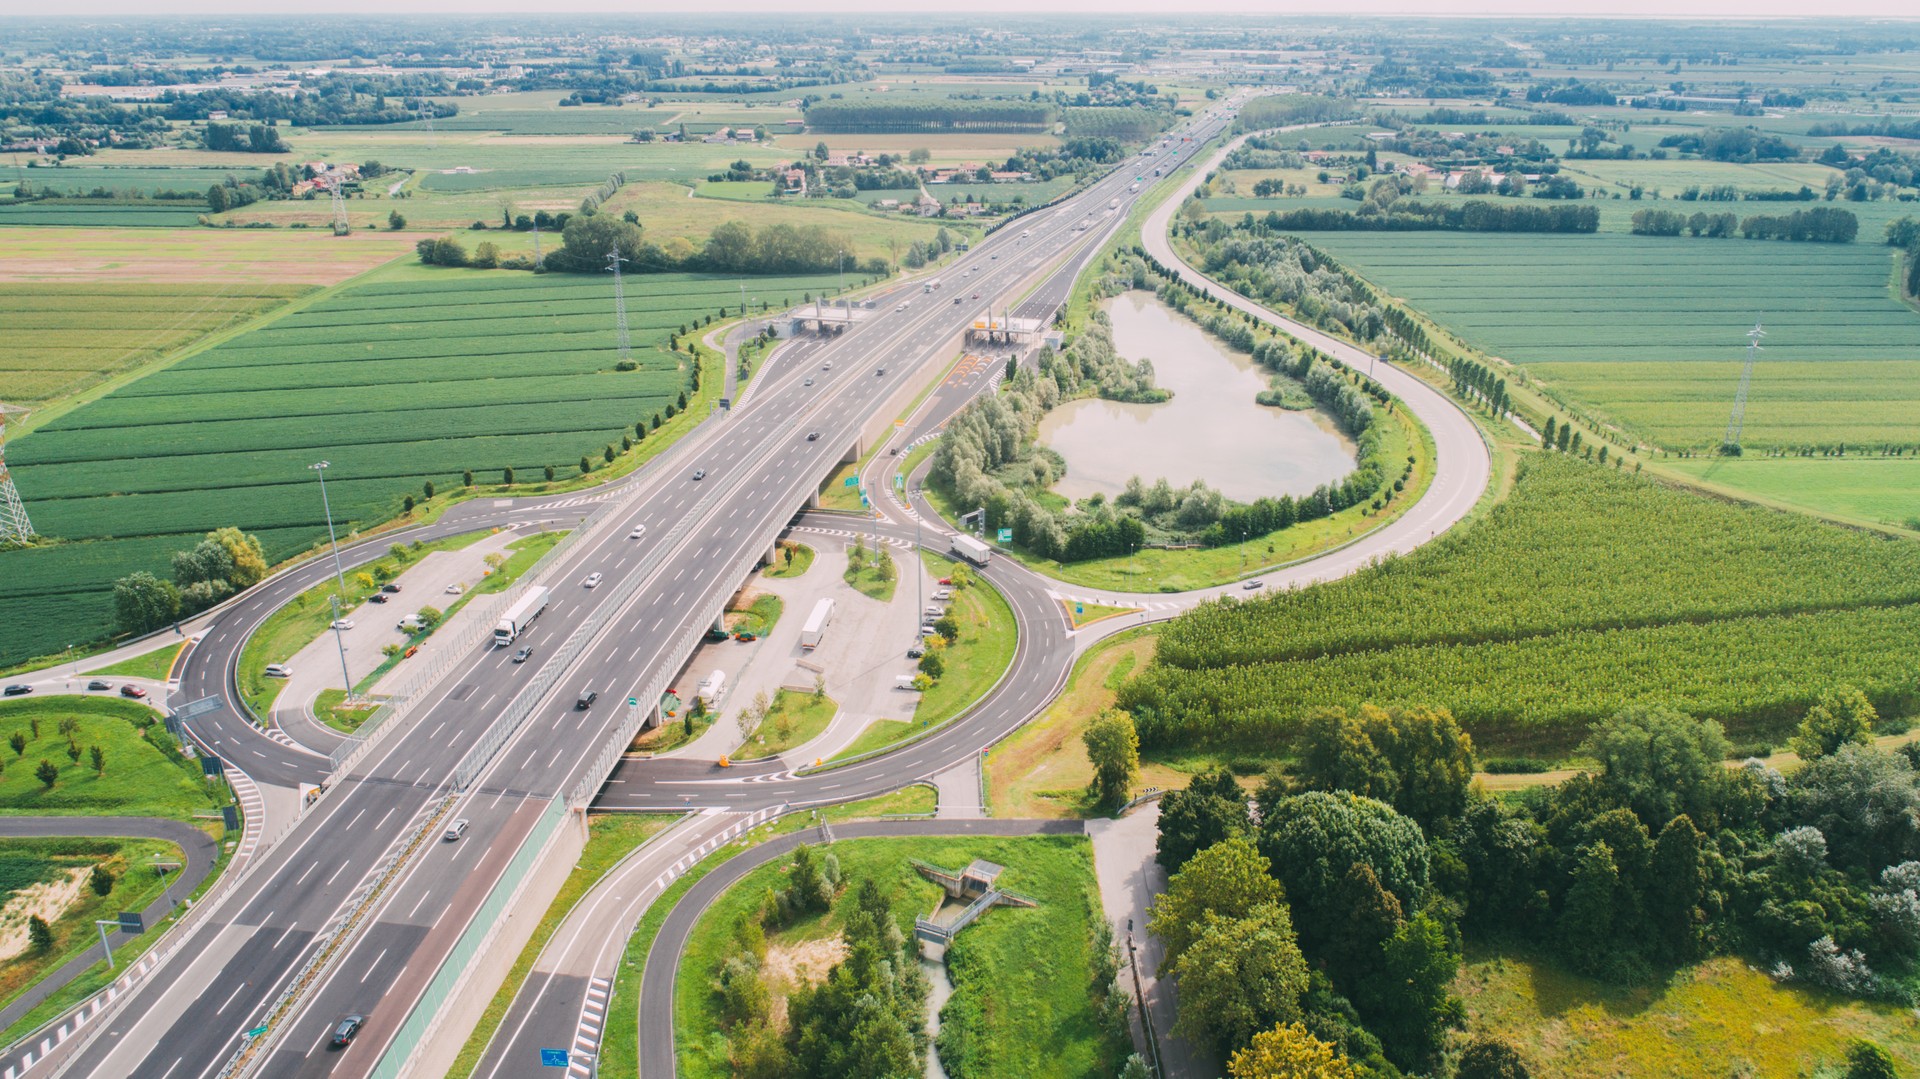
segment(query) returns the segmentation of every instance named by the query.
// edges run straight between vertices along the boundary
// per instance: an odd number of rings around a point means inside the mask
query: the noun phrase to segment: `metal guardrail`
[[[372,908],[428,835],[437,830],[456,800],[451,796],[443,796],[437,805],[430,806],[423,820],[399,840],[377,867],[377,871],[360,886],[350,898],[344,911],[318,935],[316,948],[282,993],[269,1007],[261,1024],[268,1029],[260,1036],[247,1039],[217,1075],[217,1079],[258,1076],[286,1030],[284,1021],[308,988],[316,982],[335,959],[343,956],[364,925]]]

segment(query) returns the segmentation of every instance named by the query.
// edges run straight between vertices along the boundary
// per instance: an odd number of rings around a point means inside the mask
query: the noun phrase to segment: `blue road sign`
[[[544,1048],[540,1051],[540,1063],[542,1067],[567,1067],[569,1063],[569,1051],[565,1049]]]
[[[218,776],[224,774],[224,764],[220,757],[210,755],[205,755],[200,758],[204,776]]]
[[[1084,614],[1084,608],[1082,604],[1076,603],[1075,610],[1076,615]]]

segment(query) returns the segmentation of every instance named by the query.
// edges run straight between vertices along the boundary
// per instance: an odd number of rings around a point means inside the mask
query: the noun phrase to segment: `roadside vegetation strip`
[[[783,612],[784,605],[781,597],[770,593],[754,593],[747,607],[727,610],[724,615],[726,628],[735,633],[746,633],[762,638],[771,631]]]
[[[755,828],[722,845],[684,871],[650,903],[628,939],[617,970],[601,1044],[598,1074],[613,1076],[637,1075],[639,1071],[637,1052],[639,1036],[638,1017],[641,990],[648,953],[668,915],[690,888],[719,865],[762,841],[819,824],[813,809],[791,812]],[[916,784],[886,795],[825,807],[819,814],[831,823],[902,815],[913,816],[932,811],[935,799],[933,788]]]
[[[90,668],[86,673],[91,676],[116,676],[142,678],[157,681],[167,681],[172,671],[173,664],[184,648],[184,642],[162,643],[153,650],[104,667]]]
[[[1162,631],[1156,662],[1122,691],[1118,704],[1135,714],[1144,750],[1181,747],[1270,754],[1313,708],[1371,703],[1447,707],[1484,747],[1553,758],[1581,737],[1587,724],[1637,701],[1656,700],[1722,721],[1738,740],[1778,738],[1825,691],[1844,684],[1861,688],[1885,716],[1912,715],[1920,704],[1896,643],[1920,627],[1920,545],[1827,525],[1790,513],[1736,505],[1553,453],[1529,458],[1509,500],[1479,520],[1417,552],[1313,589],[1197,608]]]
[[[581,855],[460,1051],[448,1073],[450,1079],[465,1079],[473,1073],[517,995],[522,992],[536,961],[565,921],[587,895],[606,876],[656,836],[683,818],[673,813],[608,813],[589,816],[589,837]]]
[[[766,897],[786,885],[791,857],[782,854],[748,871],[700,912],[677,963],[674,1029],[680,1075],[695,1079],[731,1076],[729,1022],[714,986],[729,957],[740,949],[736,926],[744,921],[763,927],[766,954],[759,971],[775,1011],[798,988],[824,979],[861,884],[872,880],[889,902],[893,919],[911,945],[912,918],[933,912],[945,893],[913,870],[913,860],[956,868],[980,859],[1006,867],[998,883],[1038,900],[1034,908],[996,907],[957,936],[946,960],[956,988],[941,1013],[940,1043],[953,1074],[1081,1078],[1117,1074],[1132,1046],[1123,1031],[1102,1022],[1095,1004],[1099,972],[1106,969],[1096,954],[1100,911],[1090,845],[1082,835],[1007,836],[930,834],[924,837],[847,838],[817,849],[815,859],[834,858],[843,883],[827,910],[783,918],[766,910]],[[921,826],[937,834],[938,821]]]
[[[45,816],[59,814],[146,816],[188,821],[203,813],[214,813],[228,801],[165,729],[157,712],[143,703],[114,697],[37,696],[0,701],[0,758],[7,764],[0,776],[0,814]],[[37,772],[43,762],[53,767],[51,784]],[[91,757],[95,746],[102,752],[98,768]]]
[[[780,540],[778,544],[778,554],[774,563],[763,571],[763,576],[770,578],[796,578],[805,574],[816,558],[816,550],[809,545],[789,540]]]

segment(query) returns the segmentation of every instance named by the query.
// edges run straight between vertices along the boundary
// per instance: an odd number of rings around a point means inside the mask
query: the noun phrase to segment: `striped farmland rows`
[[[1712,446],[1723,433],[1748,330],[1757,320],[1766,324],[1765,372],[1756,373],[1744,440],[1754,446],[1876,440],[1912,442],[1917,432],[1909,410],[1903,423],[1895,413],[1912,400],[1920,373],[1920,317],[1890,295],[1890,250],[1867,240],[1845,245],[1633,236],[1615,233],[1578,236],[1417,233],[1308,233],[1303,237],[1490,353],[1522,365],[1628,429],[1669,447]],[[1657,382],[1662,396],[1646,393]]]
[[[0,556],[0,603],[27,602],[37,614],[0,625],[0,659],[31,655],[105,633],[111,580],[138,568],[166,575],[169,555],[200,531],[231,524],[259,534],[270,560],[296,553],[325,533],[311,462],[329,459],[328,488],[337,522],[350,530],[389,518],[428,481],[451,490],[467,468],[492,483],[510,466],[522,482],[539,481],[546,465],[572,478],[583,455],[593,458],[672,403],[688,384],[681,359],[664,349],[670,332],[738,302],[739,281],[690,275],[637,275],[627,285],[637,371],[618,372],[607,281],[583,277],[400,267],[179,362],[57,419],[9,446],[9,462],[41,532],[75,543]],[[755,280],[755,294],[819,292],[834,282],[831,277]]]

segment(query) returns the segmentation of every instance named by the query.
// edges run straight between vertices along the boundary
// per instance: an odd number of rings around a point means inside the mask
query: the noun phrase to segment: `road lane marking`
[[[378,966],[382,959],[383,960],[389,949],[384,948],[369,966],[360,980],[360,984],[365,984],[367,978]]]

